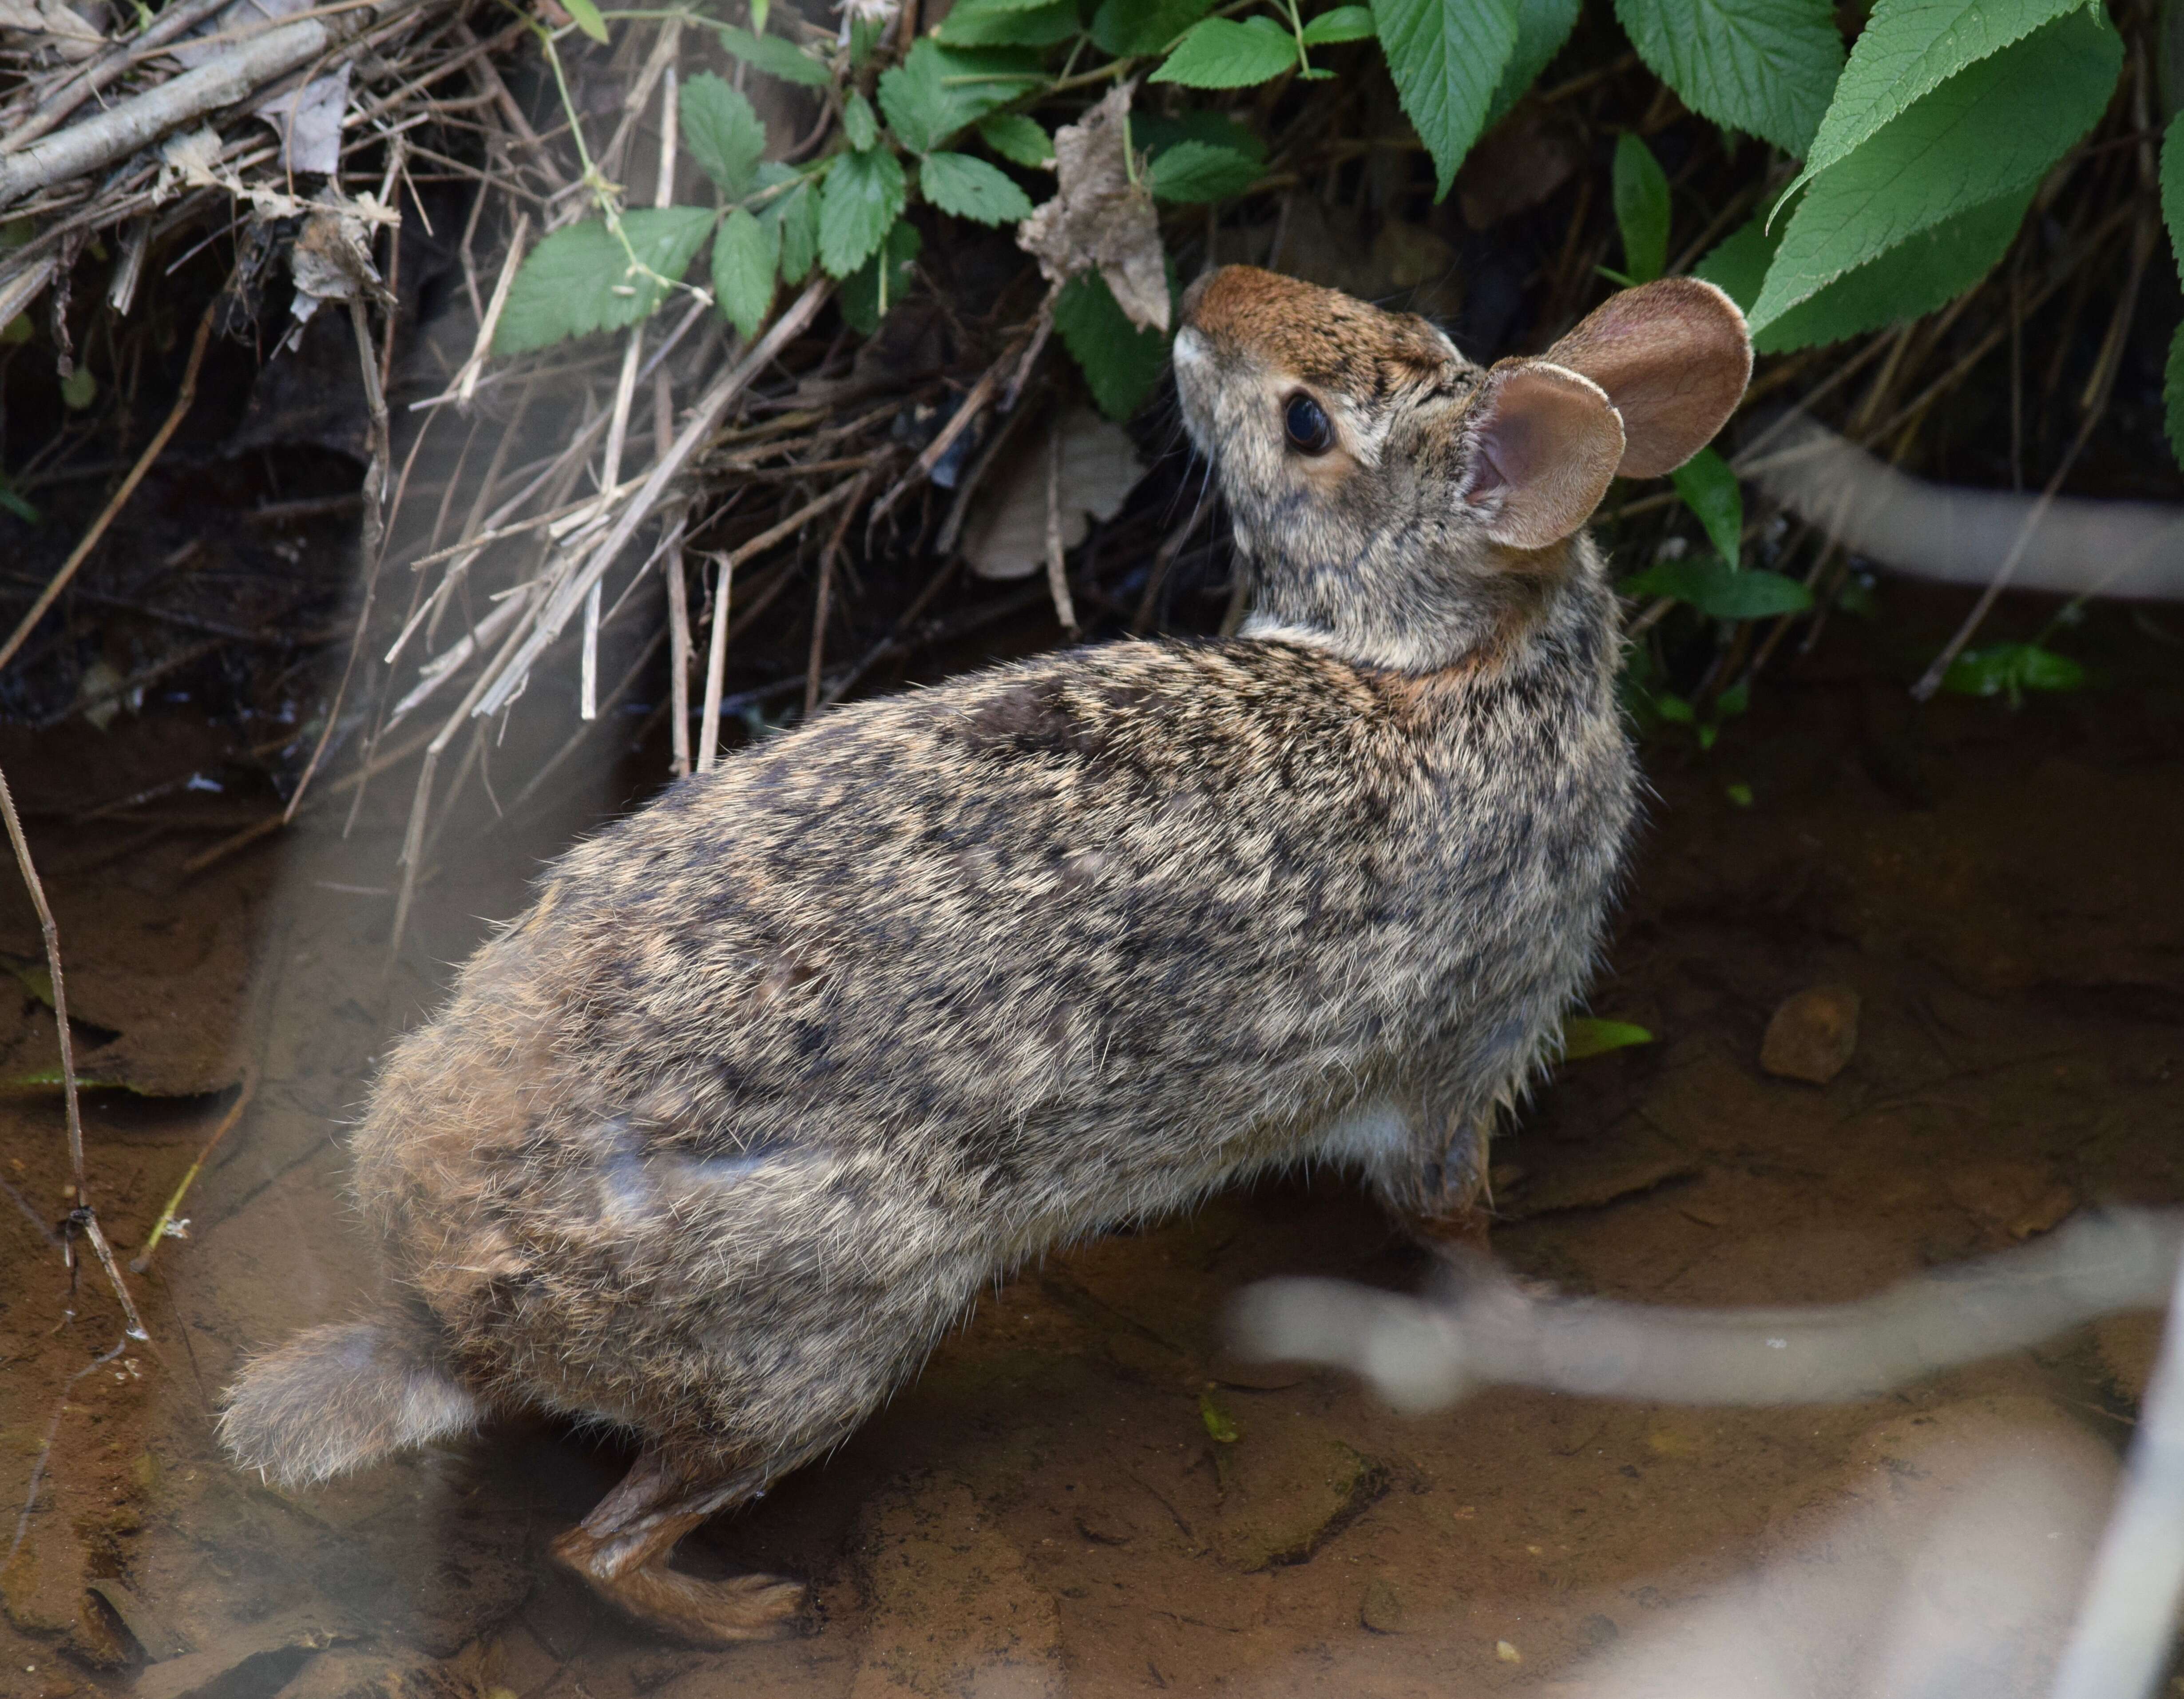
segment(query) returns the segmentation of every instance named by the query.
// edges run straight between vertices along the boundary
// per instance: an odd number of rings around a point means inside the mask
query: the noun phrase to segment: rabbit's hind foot
[[[677,1473],[658,1452],[646,1452],[627,1477],[579,1525],[553,1542],[554,1559],[627,1615],[694,1645],[716,1648],[794,1633],[807,1599],[804,1584],[776,1576],[755,1574],[710,1582],[673,1570],[667,1561],[677,1542],[710,1515],[755,1496],[759,1483],[744,1475],[695,1484]]]

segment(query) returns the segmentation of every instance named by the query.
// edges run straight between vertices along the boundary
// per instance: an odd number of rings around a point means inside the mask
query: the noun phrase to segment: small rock
[[[1074,1518],[1078,1532],[1087,1540],[1099,1545],[1117,1546],[1127,1546],[1139,1531],[1135,1523],[1110,1507],[1092,1505],[1080,1507]]]
[[[1498,1661],[1510,1664],[1518,1664],[1523,1661],[1521,1653],[1513,1643],[1506,1640],[1500,1640],[1496,1642],[1495,1654]]]
[[[103,1601],[149,1659],[155,1661],[180,1656],[194,1649],[161,1613],[116,1579],[96,1578],[86,1582],[89,1589]]]
[[[1385,1492],[1389,1478],[1386,1468],[1309,1423],[1279,1426],[1260,1423],[1249,1440],[1217,1454],[1229,1467],[1224,1470],[1224,1500],[1213,1539],[1217,1553],[1228,1567],[1248,1573],[1305,1562]]]
[[[1823,1085],[1835,1078],[1850,1061],[1857,1046],[1861,999],[1855,989],[1838,984],[1812,988],[1790,997],[1777,1008],[1768,1026],[1760,1057],[1761,1069],[1772,1076]]]
[[[1376,1578],[1368,1583],[1361,1606],[1360,1618],[1363,1627],[1373,1632],[1387,1635],[1405,1632],[1407,1613],[1402,1596],[1385,1578]]]

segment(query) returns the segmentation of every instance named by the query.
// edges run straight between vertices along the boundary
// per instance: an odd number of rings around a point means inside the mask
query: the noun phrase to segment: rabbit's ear
[[[1625,443],[1619,475],[1635,477],[1663,475],[1682,465],[1709,441],[1736,408],[1749,380],[1752,354],[1743,314],[1721,290],[1693,277],[1664,278],[1622,292],[1604,303],[1550,349],[1545,358],[1586,376],[1601,387],[1622,416]]]
[[[1521,549],[1543,549],[1581,527],[1597,506],[1625,453],[1624,429],[1607,395],[1596,383],[1557,365],[1536,359],[1497,362],[1466,418],[1472,452],[1462,496],[1483,513],[1487,533],[1494,541]]]

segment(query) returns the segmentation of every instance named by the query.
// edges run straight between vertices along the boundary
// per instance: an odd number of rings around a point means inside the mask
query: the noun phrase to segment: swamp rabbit
[[[439,1018],[394,1046],[354,1140],[356,1195],[383,1241],[396,1298],[374,1318],[315,1328],[244,1368],[221,1421],[233,1457],[285,1485],[309,1484],[521,1406],[632,1429],[644,1447],[629,1474],[553,1551],[633,1616],[708,1645],[776,1633],[800,1610],[802,1587],[774,1576],[704,1583],[667,1567],[682,1535],[838,1445],[911,1375],[988,1283],[1050,1247],[1185,1206],[1234,1178],[1315,1157],[1350,1164],[1400,1214],[1455,1217],[1478,1191],[1486,1126],[1546,1054],[1594,956],[1634,805],[1635,764],[1617,709],[1618,604],[1583,526],[1615,475],[1664,474],[1711,438],[1743,393],[1751,358],[1741,315],[1709,285],[1667,279],[1614,296],[1543,357],[1474,366],[1430,324],[1249,267],[1205,276],[1184,297],[1173,358],[1185,424],[1221,482],[1257,612],[1234,641],[1117,643],[1054,654],[833,713],[677,786],[563,857],[531,911],[476,952]]]

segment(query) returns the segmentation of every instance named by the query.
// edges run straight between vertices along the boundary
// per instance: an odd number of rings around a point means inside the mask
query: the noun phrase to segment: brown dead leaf
[[[1168,329],[1170,306],[1157,217],[1150,192],[1142,181],[1133,181],[1126,148],[1126,121],[1135,84],[1119,86],[1077,123],[1061,127],[1055,137],[1058,192],[1019,227],[1019,245],[1039,259],[1043,274],[1053,283],[1061,283],[1096,267],[1127,316],[1140,328]]]
[[[1047,455],[1045,432],[1029,432],[981,491],[963,537],[962,551],[977,575],[991,580],[1028,577],[1046,564]],[[1060,492],[1064,549],[1082,543],[1092,520],[1112,518],[1143,474],[1135,446],[1127,432],[1089,408],[1074,408],[1061,421],[1061,455]]]

